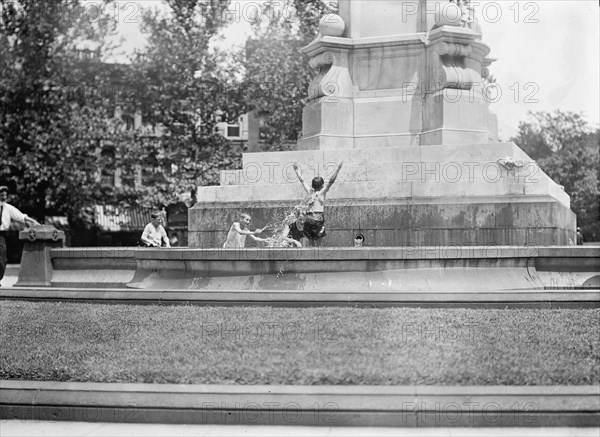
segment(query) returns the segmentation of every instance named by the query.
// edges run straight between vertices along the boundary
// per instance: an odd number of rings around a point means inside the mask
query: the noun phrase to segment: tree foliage
[[[322,16],[328,13],[337,11],[337,3],[318,0],[286,0],[284,9],[279,2],[266,4],[262,16],[269,19],[254,22],[255,35],[248,43],[245,63],[246,77],[246,89],[250,91],[248,96],[250,107],[268,113],[263,139],[266,150],[285,150],[287,143],[299,140],[302,128],[302,112],[307,100],[309,84],[316,73],[309,66],[307,57],[301,53],[301,49],[315,39],[318,34],[318,25]],[[277,12],[290,8],[294,13],[283,14]]]
[[[104,53],[108,48],[108,37],[114,33],[115,25],[108,14],[101,13],[91,20],[77,0],[38,1],[34,0],[0,0],[0,41],[0,147],[4,165],[0,167],[0,179],[11,187],[11,191],[18,193],[16,204],[38,216],[43,216],[45,212],[60,210],[72,217],[83,218],[89,199],[98,187],[95,178],[96,163],[90,148],[106,129],[106,105],[101,95],[86,96],[86,80],[91,77],[97,85],[108,79],[95,69],[94,60],[81,61],[77,56],[77,46],[86,41],[96,41],[95,53]]]
[[[143,29],[148,37],[147,49],[137,54],[131,65],[107,64],[101,61],[111,52],[110,42],[116,34],[116,21],[112,11],[119,4],[106,0],[91,15],[80,0],[0,0],[0,150],[4,165],[0,167],[0,182],[10,185],[13,203],[40,218],[47,214],[67,214],[71,220],[93,223],[92,206],[96,204],[158,206],[176,202],[194,186],[219,183],[219,169],[239,166],[239,153],[224,138],[214,133],[214,113],[228,103],[232,109],[235,102],[225,102],[225,91],[233,81],[231,72],[218,66],[223,55],[210,47],[226,20],[229,1],[168,0],[166,11],[148,10],[142,16]],[[131,129],[133,123],[114,116],[116,106],[125,114],[141,113],[145,121],[159,127],[164,135],[153,138],[144,133]],[[102,175],[120,172],[124,183],[116,186]],[[80,48],[92,44],[94,56],[82,58]],[[113,155],[102,152],[106,145],[115,146]],[[138,184],[141,166],[143,185]]]
[[[537,161],[543,171],[556,182],[564,186],[566,191],[571,197],[571,207],[577,215],[578,223],[587,240],[600,238],[600,207],[599,203],[600,189],[600,155],[600,129],[591,127],[580,114],[558,110],[552,113],[544,112],[530,113],[530,121],[520,123],[517,136],[511,139],[523,149],[532,158]]]
[[[226,99],[227,90],[234,86],[231,72],[220,64],[221,53],[210,45],[227,21],[227,11],[230,1],[167,0],[167,11],[146,10],[142,17],[142,29],[149,40],[146,49],[136,54],[127,76],[127,82],[131,92],[127,93],[124,104],[129,112],[140,111],[144,121],[161,128],[163,133],[156,141],[128,139],[123,142],[128,145],[121,151],[123,161],[134,162],[141,156],[147,157],[142,167],[153,167],[157,169],[153,183],[140,188],[145,203],[164,204],[175,202],[197,185],[219,184],[221,169],[234,168],[240,165],[240,151],[232,147],[231,143],[215,132],[215,114],[224,111],[235,112],[235,102]]]

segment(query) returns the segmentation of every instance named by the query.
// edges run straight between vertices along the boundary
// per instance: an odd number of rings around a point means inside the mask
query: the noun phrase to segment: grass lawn
[[[406,385],[440,384],[454,385],[583,385],[600,383],[600,310],[499,310],[443,309],[285,308],[103,305],[96,304],[1,301],[0,306],[0,379],[119,382],[258,384],[343,384]]]

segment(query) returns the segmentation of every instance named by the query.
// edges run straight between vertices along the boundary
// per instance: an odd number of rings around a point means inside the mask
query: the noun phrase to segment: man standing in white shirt
[[[169,239],[166,233],[166,231],[162,225],[163,221],[162,214],[158,212],[153,212],[151,216],[152,221],[146,225],[141,237],[141,241],[148,247],[171,247]]]
[[[17,208],[7,203],[8,189],[6,186],[0,186],[0,281],[4,276],[7,260],[7,254],[6,235],[10,227],[12,221],[18,222],[27,225],[41,225],[37,221],[20,212]]]

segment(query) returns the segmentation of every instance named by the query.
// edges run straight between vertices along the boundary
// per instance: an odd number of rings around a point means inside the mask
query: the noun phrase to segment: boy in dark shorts
[[[337,168],[326,184],[322,177],[315,177],[312,181],[312,187],[309,187],[302,177],[299,167],[295,164],[293,167],[299,180],[307,193],[307,197],[305,202],[307,205],[306,218],[304,224],[304,234],[309,241],[309,245],[314,246],[320,246],[322,243],[322,238],[326,235],[325,228],[324,210],[326,197],[328,191],[335,181],[343,164],[343,162],[337,166]]]
[[[297,232],[292,232],[292,228],[298,220],[296,214],[292,213],[286,217],[283,221],[275,230],[272,236],[267,238],[262,238],[254,237],[255,241],[262,243],[267,247],[294,247],[301,248],[300,238],[303,236],[301,230],[299,235]]]

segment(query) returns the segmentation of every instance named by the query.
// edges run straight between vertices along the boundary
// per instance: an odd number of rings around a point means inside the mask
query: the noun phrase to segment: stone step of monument
[[[328,193],[328,200],[345,200],[354,204],[357,199],[404,199],[411,200],[419,198],[468,198],[474,201],[507,201],[507,197],[518,201],[519,197],[541,196],[550,200],[554,199],[568,208],[570,205],[569,195],[541,171],[533,177],[529,176],[522,177],[466,178],[458,180],[432,176],[432,180],[404,180],[400,177],[389,180],[377,180],[355,181],[340,179]],[[198,193],[198,203],[231,202],[259,202],[301,200],[305,197],[305,192],[296,180],[296,183],[274,184],[246,184],[203,187]]]
[[[460,180],[481,180],[494,183],[501,179],[509,179],[526,178],[531,182],[536,182],[539,175],[544,173],[534,161],[528,161],[521,167],[508,168],[497,162],[449,161],[451,162],[411,162],[378,164],[344,165],[343,170],[338,176],[337,181],[359,182],[364,181],[390,181],[394,180],[427,182],[427,181],[455,183]],[[279,172],[268,164],[262,167],[256,166],[247,167],[241,170],[225,170],[221,172],[220,185],[259,185],[282,184],[297,184],[298,180],[291,166]],[[325,171],[303,171],[303,175],[307,182],[311,181],[313,177],[321,175],[326,181],[336,168],[332,165],[325,167]]]
[[[337,163],[344,161],[345,165],[338,178],[339,181],[382,181],[400,179],[404,181],[417,180],[446,180],[452,182],[463,179],[483,179],[494,180],[505,177],[534,177],[541,172],[540,167],[513,143],[468,144],[455,149],[444,146],[422,146],[324,151],[298,151],[243,154],[243,169],[221,171],[221,185],[243,185],[296,183],[297,179],[293,167],[297,163],[305,179],[309,180],[316,176],[321,176],[327,179],[335,170]]]
[[[430,145],[408,146],[380,147],[327,150],[303,150],[272,152],[244,153],[244,164],[252,162],[296,162],[300,164],[307,158],[315,158],[317,162],[331,162],[350,161],[356,163],[373,163],[402,162],[406,160],[428,161],[470,157],[476,160],[484,158],[490,159],[494,158],[498,159],[507,156],[511,156],[515,159],[528,159],[527,154],[512,142],[496,143],[477,143],[457,145],[451,147],[447,145]]]

